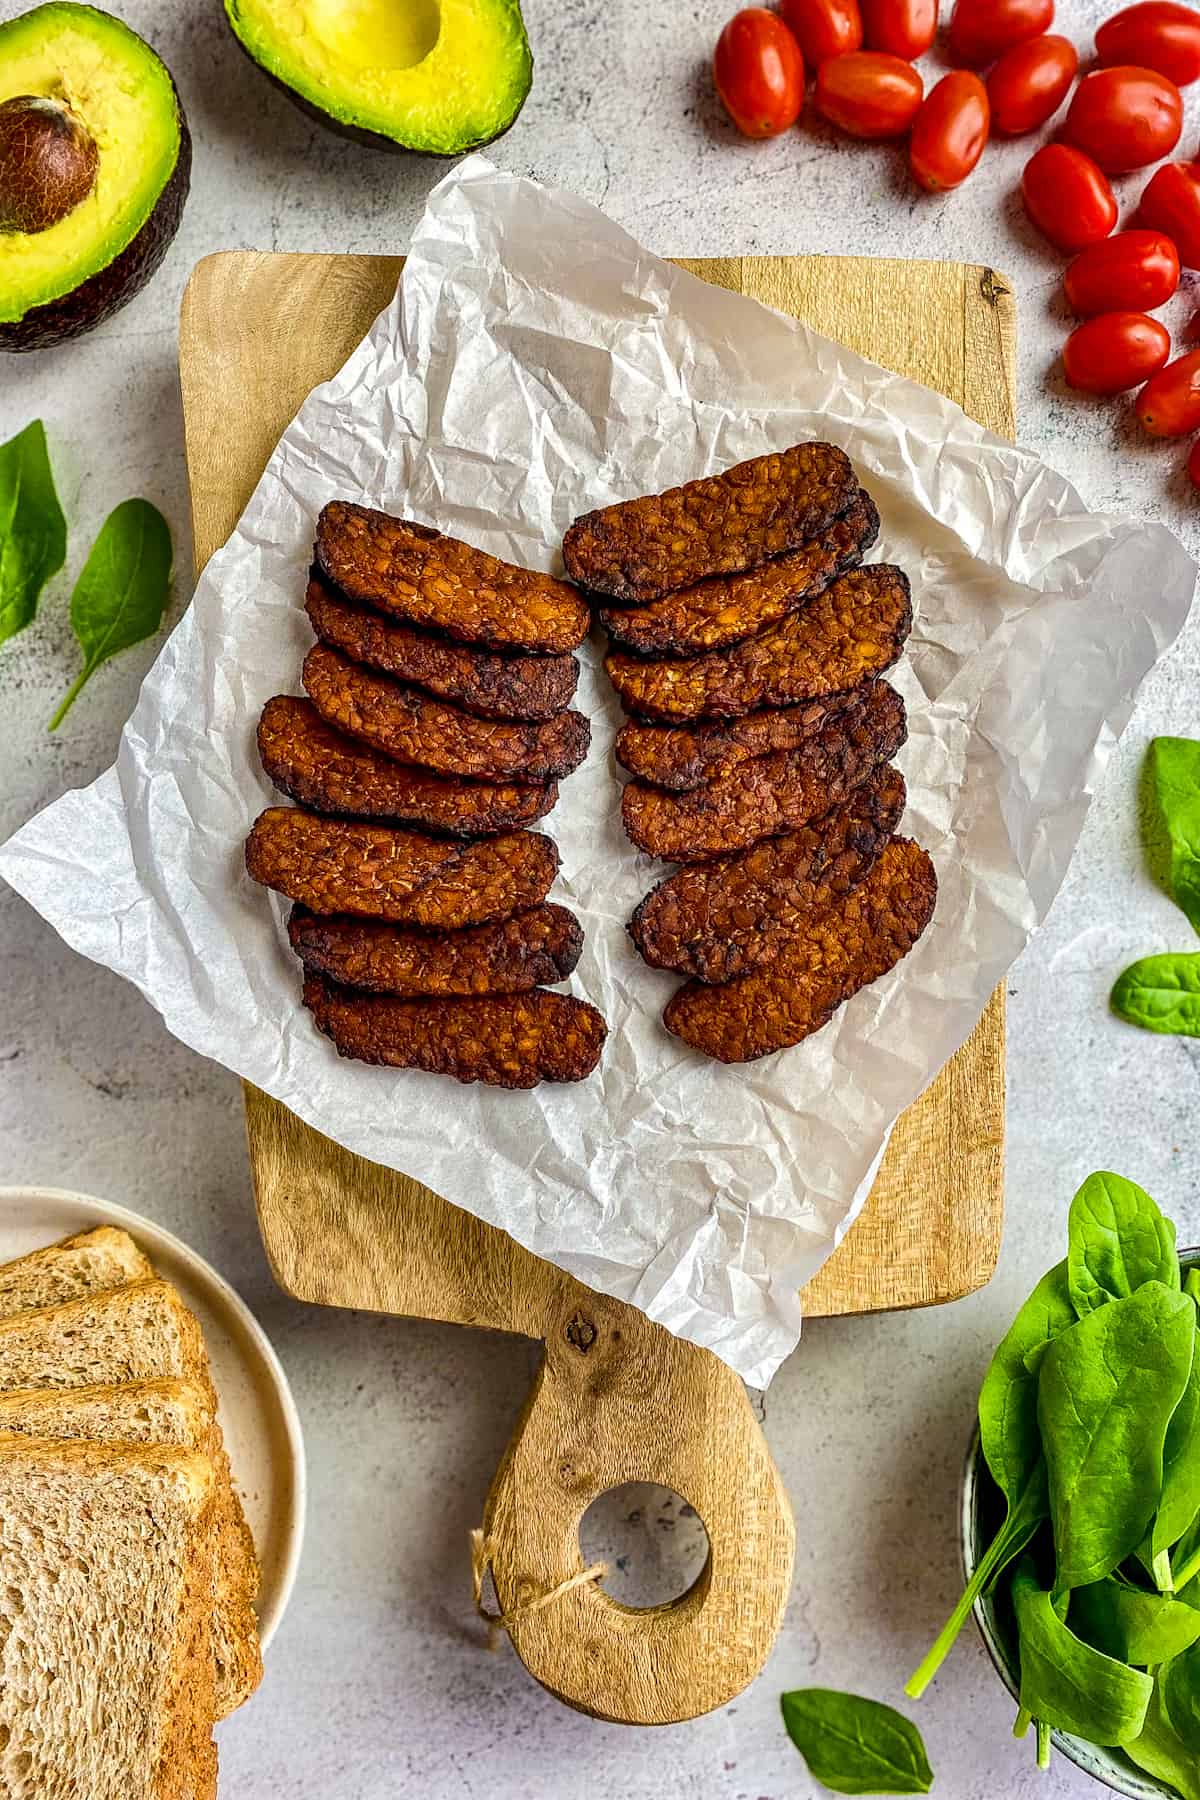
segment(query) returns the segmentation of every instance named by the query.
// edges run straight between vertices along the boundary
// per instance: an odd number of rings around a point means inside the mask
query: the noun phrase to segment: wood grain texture
[[[485,1528],[499,1541],[494,1571],[500,1605],[507,1611],[580,1569],[577,1523],[594,1496],[627,1479],[665,1482],[692,1504],[707,1524],[712,1549],[707,1569],[688,1596],[668,1607],[633,1613],[589,1584],[515,1626],[512,1641],[534,1677],[574,1706],[617,1721],[652,1723],[688,1718],[727,1702],[753,1677],[771,1648],[789,1589],[794,1532],[786,1498],[740,1383],[714,1356],[675,1339],[635,1310],[591,1291],[413,1180],[350,1155],[255,1089],[246,1087],[247,1130],[260,1222],[275,1278],[298,1299],[522,1332],[546,1341],[545,1363],[489,1496]],[[195,270],[183,302],[180,361],[198,569],[230,534],[279,436],[311,388],[338,369],[392,295],[400,259],[230,253],[208,258]],[[989,1278],[998,1252],[1002,1205],[1003,1011],[998,993],[969,1042],[899,1125],[864,1215],[803,1297],[810,1316],[936,1303],[971,1291]],[[1005,285],[988,271],[955,265],[749,258],[686,265],[704,278],[767,301],[959,400],[986,425],[1012,435],[1013,317]]]

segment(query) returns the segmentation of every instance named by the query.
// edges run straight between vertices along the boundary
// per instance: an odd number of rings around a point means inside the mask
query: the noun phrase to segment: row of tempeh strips
[[[894,835],[906,802],[903,779],[889,763],[907,736],[903,702],[881,677],[900,655],[913,623],[909,583],[893,565],[858,566],[878,535],[879,515],[840,449],[811,442],[662,494],[606,508],[576,521],[563,541],[567,570],[594,597],[613,644],[605,665],[631,720],[617,735],[616,757],[632,773],[621,800],[625,830],[638,849],[684,866],[643,899],[628,927],[646,963],[691,977],[664,1010],[665,1025],[690,1045],[726,1062],[747,1061],[798,1043],[822,1027],[845,1000],[896,965],[925,930],[937,897],[933,864],[917,845]]]
[[[578,998],[545,990],[570,976],[582,952],[582,931],[570,912],[546,900],[560,862],[553,840],[526,828],[553,809],[559,782],[584,760],[590,737],[588,721],[569,708],[579,673],[573,652],[588,630],[588,607],[570,585],[504,563],[438,533],[360,506],[335,502],[321,513],[305,606],[318,640],[301,671],[307,698],[276,696],[264,709],[257,736],[262,763],[273,784],[299,805],[267,809],[252,829],[245,854],[250,875],[293,900],[288,939],[304,965],[303,1003],[343,1055],[521,1089],[543,1080],[581,1080],[597,1066],[606,1033],[601,1014]]]

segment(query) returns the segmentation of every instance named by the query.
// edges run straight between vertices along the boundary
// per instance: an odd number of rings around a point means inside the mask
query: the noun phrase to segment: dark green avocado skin
[[[180,147],[176,166],[144,226],[120,255],[70,293],[30,311],[19,321],[0,323],[0,351],[23,352],[48,348],[87,332],[120,310],[142,289],[158,269],[179,228],[190,185],[192,146],[187,120],[176,92],[180,126]]]
[[[510,130],[520,113],[521,107],[511,120],[497,132],[483,136],[452,151],[415,150],[384,134],[341,121],[296,91],[258,61],[241,41],[231,32],[239,49],[258,71],[303,114],[344,139],[391,154],[421,155],[442,160],[452,160],[497,140]]]

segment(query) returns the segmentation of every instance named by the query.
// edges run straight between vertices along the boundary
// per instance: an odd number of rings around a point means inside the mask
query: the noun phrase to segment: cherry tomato
[[[861,51],[827,61],[818,68],[814,96],[815,107],[826,119],[853,136],[868,139],[880,139],[903,135],[908,130],[922,103],[924,88],[921,75],[905,60],[881,53]]]
[[[1200,490],[1200,438],[1198,438],[1192,446],[1187,462],[1187,472],[1190,480],[1196,488]]]
[[[1188,434],[1200,427],[1200,350],[1194,350],[1177,358],[1152,378],[1139,395],[1136,405],[1137,417],[1145,430],[1154,437],[1174,437]]]
[[[1078,70],[1078,54],[1068,38],[1049,34],[1013,46],[999,59],[986,78],[993,130],[1003,136],[1017,136],[1037,129],[1058,111]]]
[[[1165,326],[1140,312],[1112,311],[1090,319],[1073,330],[1063,347],[1062,358],[1066,380],[1072,388],[1098,395],[1112,395],[1134,387],[1162,369],[1170,353],[1170,335]]]
[[[734,124],[747,136],[764,139],[781,133],[795,123],[804,101],[804,64],[797,41],[778,16],[762,7],[751,7],[736,14],[722,30],[714,55],[713,71],[718,93]]]
[[[1086,76],[1077,88],[1070,105],[1063,130],[1064,139],[1089,155],[1107,173],[1119,173],[1140,168],[1168,154],[1178,141],[1182,127],[1182,98],[1173,82],[1151,70],[1122,66],[1098,70]]]
[[[798,40],[805,63],[811,70],[827,59],[858,50],[863,42],[863,29],[857,0],[781,0],[780,15]]]
[[[968,71],[953,71],[942,78],[931,91],[915,117],[909,149],[910,168],[919,184],[930,192],[943,191],[958,187],[977,165],[989,136],[990,114],[987,91],[978,76]]]
[[[1143,3],[1129,6],[1102,25],[1096,33],[1096,49],[1100,63],[1107,66],[1130,64],[1154,70],[1167,77],[1180,87],[1190,84],[1200,77],[1200,17],[1192,7],[1167,0],[1147,0]]]
[[[962,66],[979,67],[989,63],[1014,44],[1047,33],[1054,20],[1054,0],[956,0],[949,29],[949,47],[953,60]]]
[[[860,0],[864,39],[866,47],[912,61],[930,49],[936,35],[938,16],[938,0]]]
[[[1114,310],[1150,311],[1163,305],[1179,287],[1180,261],[1174,244],[1162,233],[1146,230],[1127,230],[1099,242],[1082,251],[1069,266],[1064,277],[1065,295],[1074,312],[1083,319]]]
[[[1063,251],[1076,252],[1109,236],[1117,220],[1118,208],[1111,186],[1096,164],[1079,150],[1053,142],[1040,148],[1027,162],[1022,179],[1022,194],[1029,217],[1050,241]]]
[[[1175,243],[1182,266],[1189,268],[1200,268],[1200,163],[1169,164],[1155,172],[1143,193],[1138,211],[1139,224],[1165,233]]]

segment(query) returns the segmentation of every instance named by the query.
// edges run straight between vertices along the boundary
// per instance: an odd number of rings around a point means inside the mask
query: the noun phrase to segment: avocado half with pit
[[[531,87],[533,63],[518,0],[223,0],[229,23],[245,51],[302,109],[337,131],[380,148],[454,156],[492,141],[512,125]]]
[[[89,330],[129,301],[157,269],[178,228],[190,181],[191,147],[186,120],[171,76],[153,50],[123,23],[98,9],[66,0],[54,0],[0,25],[0,351],[44,348]]]

